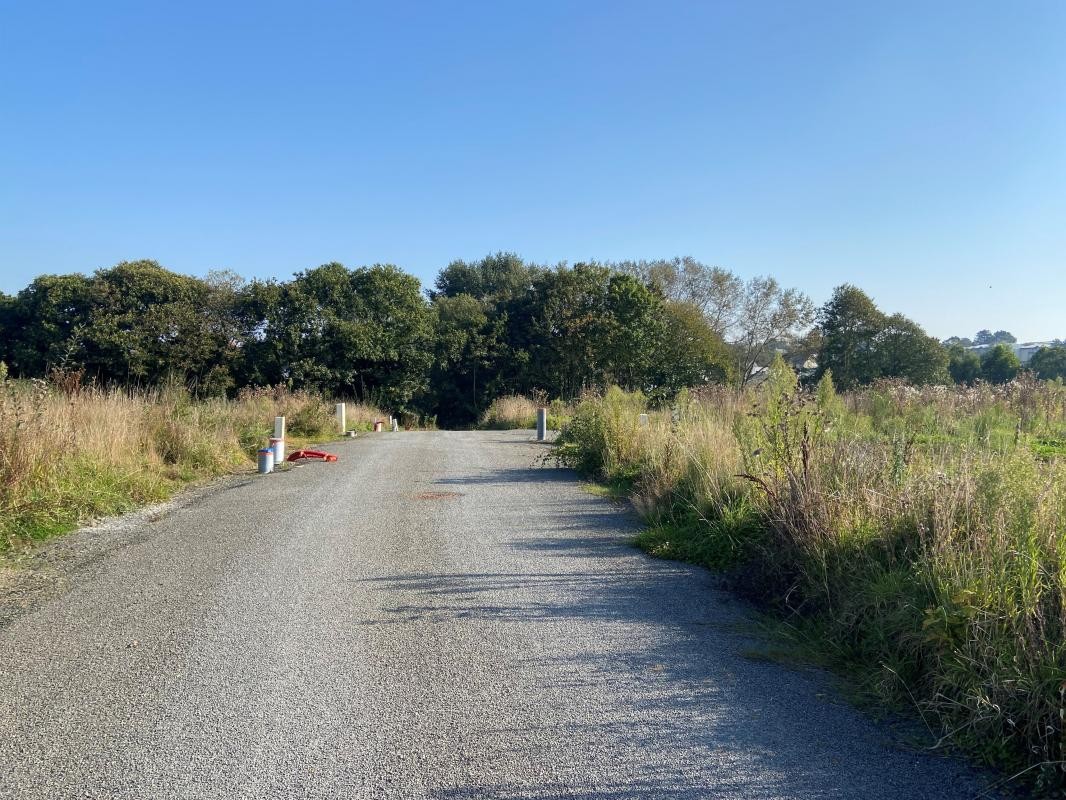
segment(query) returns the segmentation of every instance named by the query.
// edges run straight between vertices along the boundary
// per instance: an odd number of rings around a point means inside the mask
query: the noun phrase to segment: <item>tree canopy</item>
[[[886,316],[866,293],[852,285],[846,284],[837,288],[830,299],[820,310],[818,320],[821,336],[821,347],[818,357],[818,376],[831,371],[835,384],[845,389],[868,383],[880,378],[900,378],[916,384],[942,383],[948,380],[949,355],[943,346],[913,321],[900,314]]]
[[[887,315],[858,287],[843,284],[817,313],[808,296],[765,276],[744,280],[729,271],[688,258],[548,265],[529,264],[513,253],[497,252],[473,261],[456,260],[442,268],[430,290],[424,293],[418,280],[392,264],[350,268],[334,261],[296,273],[291,279],[246,281],[231,272],[212,272],[202,279],[173,272],[150,260],[124,262],[88,275],[42,275],[13,297],[0,294],[0,359],[13,377],[41,377],[60,369],[105,384],[140,385],[179,382],[200,395],[232,394],[245,387],[282,385],[375,402],[390,409],[433,415],[445,426],[472,423],[497,395],[533,392],[571,400],[586,390],[618,385],[664,403],[684,388],[714,382],[742,385],[781,354],[798,365],[817,355],[819,375],[829,374],[844,389],[888,377],[919,383],[1011,380],[1019,368],[1008,331],[980,331],[975,340],[994,342],[982,358],[958,340],[945,348],[904,315]],[[1042,378],[1066,376],[1066,347],[1049,347],[1035,354],[1031,367]]]
[[[1066,378],[1066,346],[1041,347],[1031,358],[1028,367],[1041,379],[1053,380],[1059,378]]]
[[[1020,361],[1012,349],[1006,344],[995,345],[985,352],[981,360],[981,375],[983,379],[989,382],[998,384],[1010,381],[1017,375],[1021,367]]]
[[[370,400],[390,409],[436,414],[444,425],[470,424],[499,393],[537,391],[570,399],[586,389],[617,384],[665,400],[686,386],[728,379],[733,373],[733,356],[701,306],[665,296],[659,285],[599,263],[544,267],[528,263],[511,253],[495,253],[473,262],[455,261],[442,269],[432,290],[424,294],[417,279],[394,266],[379,264],[351,269],[335,261],[297,273],[291,280],[245,281],[231,273],[215,272],[202,279],[175,273],[150,260],[124,262],[90,275],[42,275],[14,297],[0,296],[0,357],[17,377],[41,377],[55,370],[80,371],[86,380],[130,386],[180,381],[199,394],[228,394],[246,386],[278,385]]]
[[[956,344],[948,347],[949,363],[948,368],[950,376],[956,383],[970,385],[981,377],[981,360],[978,354],[964,346]]]
[[[614,384],[665,399],[685,387],[731,376],[731,355],[700,309],[665,298],[658,286],[606,265],[591,262],[551,268],[525,264],[513,254],[493,254],[478,262],[453,262],[441,272],[431,296],[436,315],[437,356],[430,385],[431,403],[442,423],[453,424],[475,416],[500,394],[538,391],[554,397],[573,398],[586,389],[601,388]]]
[[[1000,330],[993,332],[987,329],[983,329],[975,334],[973,341],[973,345],[984,346],[999,344],[1012,344],[1017,342],[1016,337],[1008,331]]]

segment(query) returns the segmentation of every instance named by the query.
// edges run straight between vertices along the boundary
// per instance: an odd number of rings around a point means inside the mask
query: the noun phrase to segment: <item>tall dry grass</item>
[[[1024,379],[1003,387],[917,388],[888,384],[839,398],[828,383],[811,392],[801,390],[787,367],[779,365],[767,385],[744,395],[718,390],[680,398],[675,408],[653,411],[649,427],[638,426],[645,399],[616,390],[583,401],[560,439],[558,454],[567,464],[629,488],[650,525],[640,544],[655,554],[727,569],[735,588],[771,608],[803,645],[853,676],[865,691],[890,702],[913,706],[930,728],[930,745],[954,744],[1021,777],[1038,790],[1059,790],[1064,784],[1064,714],[1066,691],[1066,387]]]
[[[479,426],[488,429],[517,429],[535,427],[537,405],[531,398],[520,395],[509,395],[495,399],[482,415],[479,421]]]
[[[186,483],[253,466],[254,452],[272,435],[274,415],[285,415],[293,442],[335,435],[333,407],[316,396],[279,389],[248,390],[234,400],[216,399],[195,401],[182,389],[166,388],[150,391],[128,391],[81,386],[77,381],[17,382],[0,378],[0,552],[71,528],[92,518],[124,511],[144,503],[162,500]],[[352,404],[347,411],[354,425],[385,416],[379,409]]]
[[[500,430],[534,428],[536,424],[536,412],[539,407],[548,407],[548,428],[557,431],[569,418],[572,413],[572,406],[558,399],[548,402],[544,396],[507,395],[495,399],[481,416],[478,426],[483,429],[493,429]]]

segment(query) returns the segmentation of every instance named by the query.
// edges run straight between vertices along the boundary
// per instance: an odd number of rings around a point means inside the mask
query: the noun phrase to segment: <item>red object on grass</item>
[[[293,452],[287,457],[286,461],[296,461],[302,459],[319,459],[328,462],[335,462],[339,459],[336,455],[327,453],[323,451],[313,450],[298,450]]]

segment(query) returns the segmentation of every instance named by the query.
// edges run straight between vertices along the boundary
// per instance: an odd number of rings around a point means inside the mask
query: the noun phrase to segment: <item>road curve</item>
[[[535,464],[543,450],[524,431],[378,434],[335,445],[337,464],[314,463],[274,476],[231,480],[172,510],[66,536],[62,548],[95,553],[77,560],[55,590],[0,626],[0,798],[574,798],[608,800],[627,798],[971,798],[987,781],[957,762],[893,746],[886,731],[836,699],[824,677],[745,657],[744,611],[702,570],[647,558],[626,544],[637,523],[623,507],[585,493],[570,472]]]

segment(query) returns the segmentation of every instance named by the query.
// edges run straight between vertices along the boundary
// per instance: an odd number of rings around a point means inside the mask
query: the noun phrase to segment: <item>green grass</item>
[[[632,485],[618,484],[611,484],[596,482],[586,482],[582,484],[582,488],[590,494],[608,499],[614,502],[621,502],[627,500],[632,489]]]
[[[1030,443],[1033,453],[1043,458],[1048,458],[1066,455],[1066,439],[1062,439],[1053,437],[1037,437]]]

